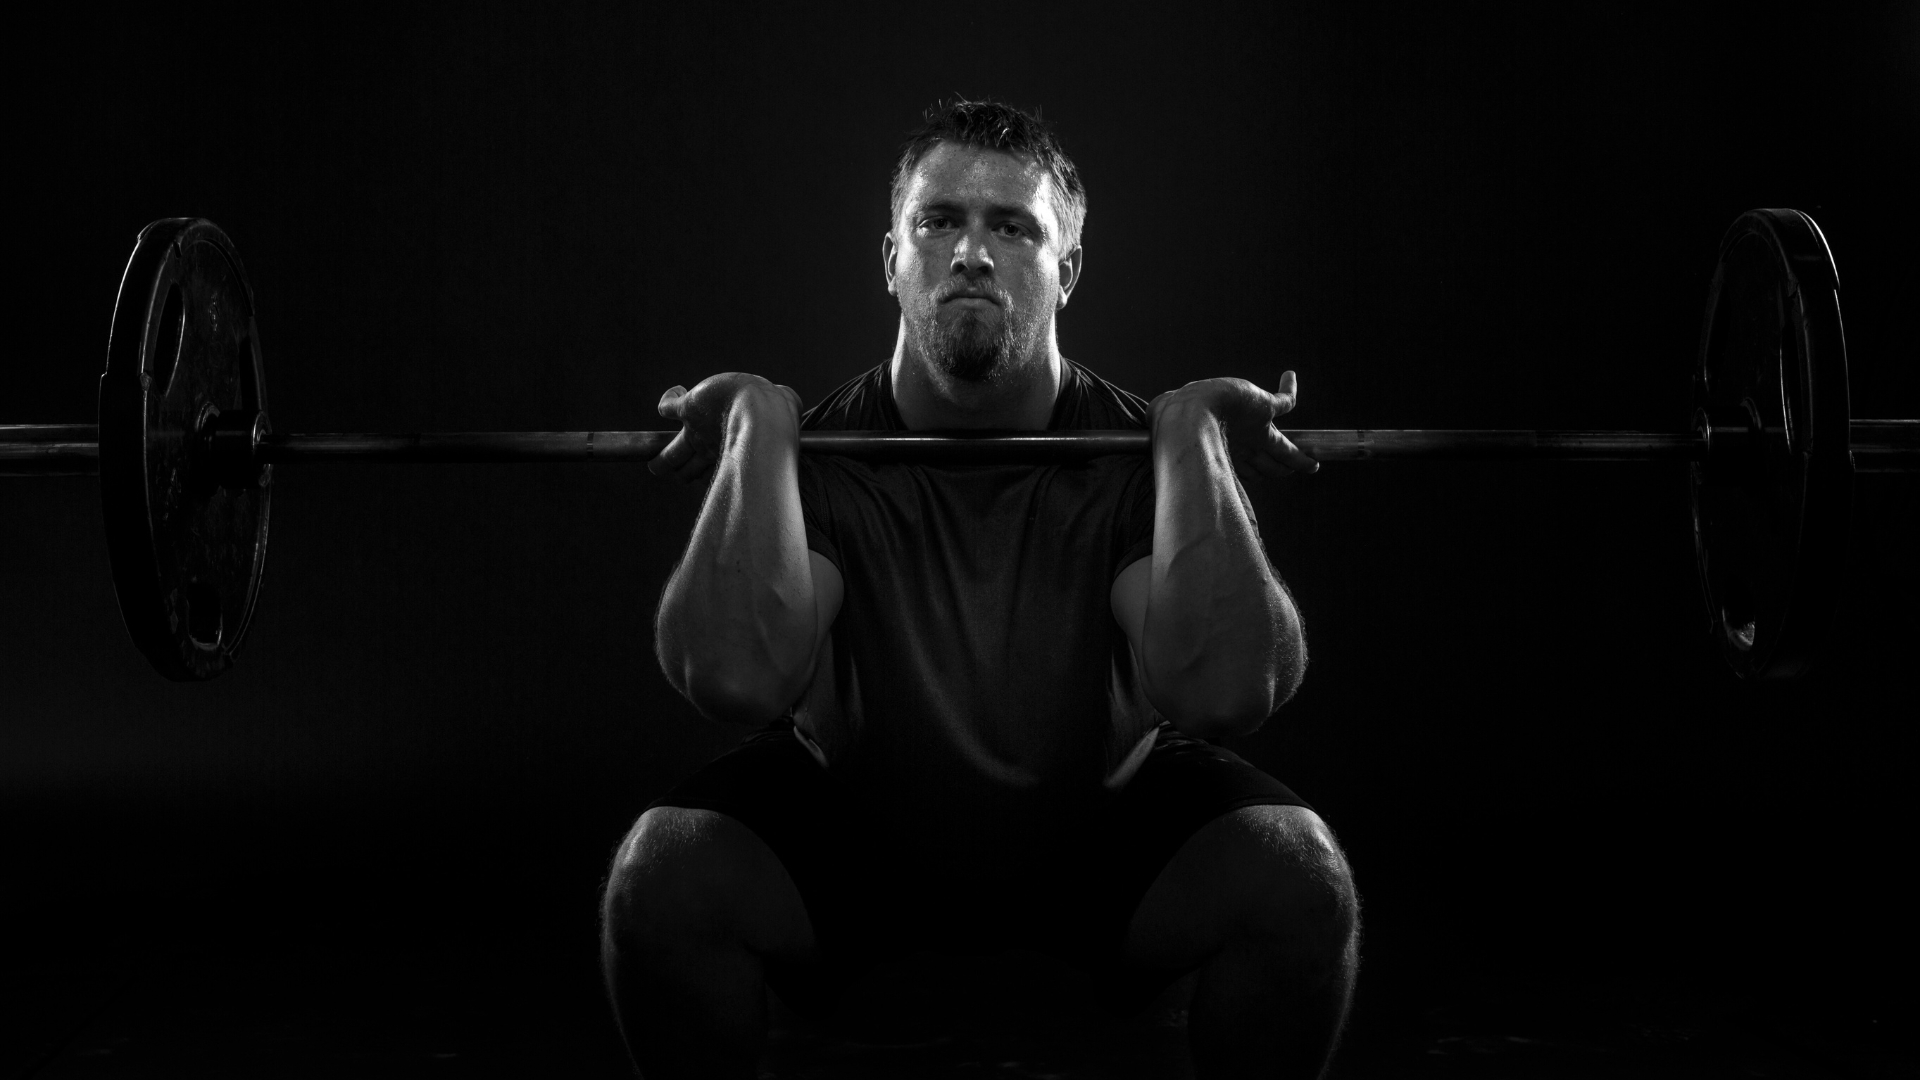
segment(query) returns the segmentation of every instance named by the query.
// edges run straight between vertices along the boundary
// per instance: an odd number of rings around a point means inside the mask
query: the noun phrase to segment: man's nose
[[[991,274],[993,270],[993,263],[988,244],[988,231],[983,227],[965,229],[957,239],[953,251],[950,272],[968,277],[974,277]]]

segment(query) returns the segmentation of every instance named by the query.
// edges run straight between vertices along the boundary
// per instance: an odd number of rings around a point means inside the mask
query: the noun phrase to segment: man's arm
[[[690,392],[676,386],[661,399],[660,414],[683,422],[682,432],[649,466],[655,472],[691,482],[712,473],[712,480],[685,554],[668,581],[656,618],[656,648],[665,677],[706,716],[726,722],[763,723],[780,714],[806,689],[819,647],[839,609],[843,583],[832,564],[807,548],[798,488],[799,403],[794,391],[751,375],[727,374],[706,379]]]
[[[1235,379],[1207,380],[1158,397],[1153,404],[1153,461],[1156,495],[1153,554],[1123,569],[1111,590],[1113,612],[1131,642],[1144,689],[1157,710],[1183,732],[1207,739],[1252,732],[1295,692],[1305,671],[1306,651],[1300,616],[1263,552],[1251,508],[1236,474],[1236,463],[1272,475],[1317,469],[1317,465],[1273,427],[1271,419],[1293,408],[1296,381],[1288,371],[1275,395]]]

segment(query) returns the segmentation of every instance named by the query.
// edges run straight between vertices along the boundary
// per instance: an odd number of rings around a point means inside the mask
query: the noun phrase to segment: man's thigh
[[[747,838],[768,881],[779,878],[774,888],[782,912],[791,912],[806,929],[806,948],[764,953],[766,977],[788,1006],[814,1016],[830,1008],[835,997],[877,959],[893,924],[914,908],[891,900],[899,884],[896,857],[872,832],[874,812],[830,780],[825,771],[793,734],[790,723],[780,722],[750,737],[655,801],[647,815],[715,815],[733,826],[728,831]]]

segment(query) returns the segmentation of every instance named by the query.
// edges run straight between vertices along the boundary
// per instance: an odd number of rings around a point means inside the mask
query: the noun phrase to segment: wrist
[[[1156,451],[1163,448],[1186,447],[1214,443],[1225,444],[1225,434],[1221,420],[1209,403],[1197,399],[1169,400],[1154,414],[1152,430],[1153,444]]]
[[[751,438],[783,438],[797,442],[799,419],[798,407],[788,392],[771,383],[761,382],[742,386],[729,403],[724,426],[725,441],[730,445]]]

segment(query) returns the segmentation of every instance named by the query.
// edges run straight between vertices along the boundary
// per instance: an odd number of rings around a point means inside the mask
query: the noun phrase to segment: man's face
[[[1053,312],[1065,304],[1078,273],[1079,249],[1064,250],[1052,176],[1037,161],[992,150],[943,143],[924,156],[909,181],[900,216],[882,244],[889,292],[898,298],[909,336],[919,355],[952,377],[984,383],[1047,354]]]

